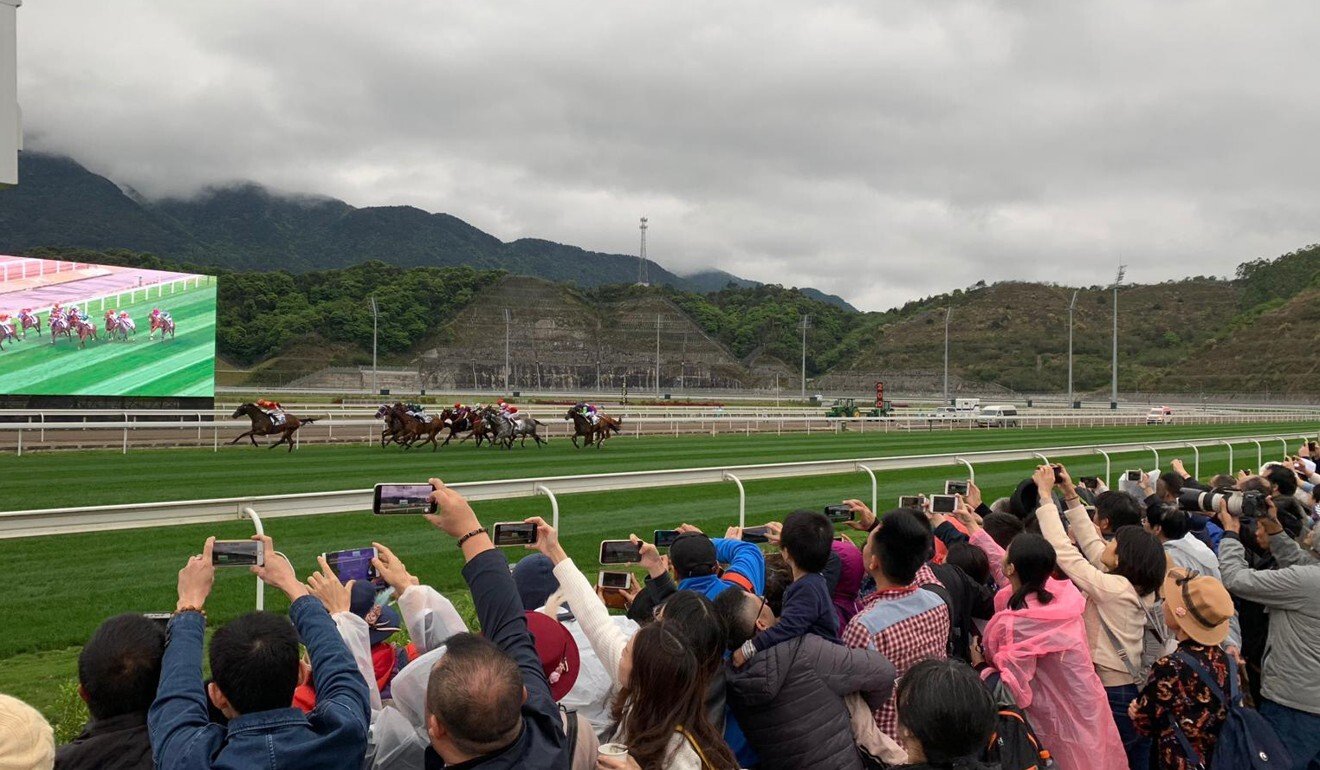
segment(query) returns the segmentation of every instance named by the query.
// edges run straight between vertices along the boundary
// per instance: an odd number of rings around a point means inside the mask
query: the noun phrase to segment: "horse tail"
[[[533,422],[537,425],[543,426],[546,424],[542,422],[533,418]]]
[[[317,421],[320,418],[301,418],[300,421],[302,425],[311,424]]]

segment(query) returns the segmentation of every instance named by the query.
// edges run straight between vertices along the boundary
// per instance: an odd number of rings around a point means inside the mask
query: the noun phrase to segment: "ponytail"
[[[1023,533],[1015,538],[1008,547],[1007,561],[1014,566],[1016,576],[1021,583],[1020,587],[1013,593],[1008,602],[1008,609],[1020,610],[1025,608],[1027,596],[1034,593],[1040,604],[1047,604],[1055,598],[1045,587],[1056,566],[1056,554],[1049,542],[1039,535],[1028,533]]]

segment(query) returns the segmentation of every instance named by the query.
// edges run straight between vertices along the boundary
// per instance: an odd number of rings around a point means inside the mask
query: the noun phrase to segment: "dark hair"
[[[982,549],[964,541],[960,541],[948,546],[945,563],[959,567],[978,584],[987,584],[990,578],[991,571],[988,557]]]
[[[1143,519],[1141,508],[1137,500],[1127,493],[1110,490],[1098,495],[1096,499],[1096,521],[1109,520],[1109,528],[1111,532],[1116,532],[1120,529],[1127,526],[1141,526]]]
[[[1264,495],[1271,495],[1273,492],[1268,479],[1259,475],[1250,475],[1239,484],[1240,491],[1253,491],[1258,492]]]
[[[1162,545],[1155,535],[1138,526],[1125,526],[1118,529],[1116,534],[1118,566],[1113,572],[1127,579],[1137,591],[1138,596],[1145,596],[1160,590],[1167,572],[1167,558]]]
[[[917,572],[927,559],[927,554],[932,546],[933,536],[928,522],[911,509],[896,509],[884,515],[870,535],[872,553],[880,559],[880,569],[888,579],[898,584],[905,585],[914,581]]]
[[[511,743],[522,728],[521,708],[524,700],[524,684],[517,662],[489,640],[463,631],[446,640],[446,651],[431,671],[426,692],[427,713],[438,719],[461,752],[472,754],[485,754]]]
[[[223,626],[215,634],[209,647],[209,660],[214,681],[234,709],[240,715],[290,707],[299,676],[299,637],[288,617],[270,612],[257,611],[242,615]]]
[[[799,569],[809,573],[819,573],[828,563],[834,531],[828,518],[821,511],[799,510],[791,513],[784,519],[780,536],[780,549],[790,556]]]
[[[127,613],[108,618],[96,629],[80,653],[78,660],[78,677],[87,697],[87,706],[92,717],[99,720],[132,713],[146,713],[154,700],[160,676],[165,644],[165,630],[155,621],[136,613]]]
[[[690,590],[683,590],[670,595],[663,604],[662,619],[671,632],[678,636],[695,655],[702,670],[712,673],[722,664],[726,632],[720,616],[711,600],[704,595]],[[723,593],[741,589],[734,586],[726,589]]]
[[[988,535],[1002,548],[1006,549],[1012,540],[1023,531],[1023,521],[1015,515],[1005,512],[995,512],[983,518],[982,526]]]
[[[793,581],[790,569],[780,554],[768,554],[765,559],[765,590],[763,595],[766,599],[768,605],[777,617],[782,616],[783,602],[783,596],[787,588]]]
[[[1183,537],[1191,531],[1190,520],[1187,513],[1174,506],[1158,506],[1162,513],[1158,522],[1153,522],[1152,526],[1157,527],[1166,540],[1177,540]]]
[[[964,662],[954,659],[925,659],[914,665],[898,680],[896,698],[898,721],[908,730],[921,746],[927,762],[934,764],[947,764],[959,759],[975,756],[986,746],[994,730],[997,707],[976,673]]]
[[[756,631],[755,624],[756,614],[752,612],[752,600],[760,600],[756,597],[734,586],[721,592],[714,601],[715,612],[719,615],[726,631],[726,645],[729,650],[735,650],[755,635]]]
[[[1047,604],[1055,597],[1044,587],[1057,566],[1057,557],[1055,549],[1043,536],[1030,533],[1024,533],[1013,541],[1007,551],[1007,561],[1014,566],[1016,575],[1021,585],[1011,596],[1008,602],[1009,609],[1018,610],[1026,608],[1026,597],[1034,592],[1041,604]]]
[[[1277,488],[1280,494],[1290,496],[1296,493],[1298,487],[1296,473],[1290,468],[1278,464],[1268,467],[1264,475],[1269,482]]]
[[[1185,482],[1185,477],[1178,473],[1173,471],[1168,471],[1161,474],[1158,478],[1157,488],[1162,483],[1164,494],[1177,497]]]
[[[612,716],[629,748],[629,753],[643,768],[664,767],[669,759],[669,745],[680,725],[704,755],[715,770],[735,770],[739,764],[721,735],[709,721],[705,705],[710,678],[701,668],[694,653],[663,619],[640,629],[633,637],[631,673],[628,682],[623,682],[612,704]]]
[[[1299,538],[1304,527],[1303,523],[1306,518],[1305,506],[1294,497],[1290,495],[1278,495],[1273,498],[1275,505],[1278,519],[1287,534],[1294,539]]]
[[[1210,486],[1215,489],[1222,488],[1231,488],[1236,486],[1236,480],[1231,474],[1217,474],[1211,479]]]

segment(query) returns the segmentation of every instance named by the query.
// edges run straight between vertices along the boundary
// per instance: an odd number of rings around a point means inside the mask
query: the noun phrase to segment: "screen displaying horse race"
[[[0,256],[0,394],[186,397],[214,396],[216,287],[213,276],[55,260]]]

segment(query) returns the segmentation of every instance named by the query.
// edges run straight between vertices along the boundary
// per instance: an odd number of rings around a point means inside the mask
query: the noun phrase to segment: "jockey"
[[[496,402],[502,416],[512,419],[512,415],[517,414],[518,408],[508,403],[502,397]]]
[[[85,324],[89,322],[89,317],[85,309],[79,308],[76,311],[77,318],[81,323]]]
[[[599,423],[599,415],[597,406],[589,403],[586,406],[586,413],[588,418],[594,426]]]
[[[258,407],[269,414],[282,413],[283,411],[282,406],[279,402],[262,398],[255,402]]]

